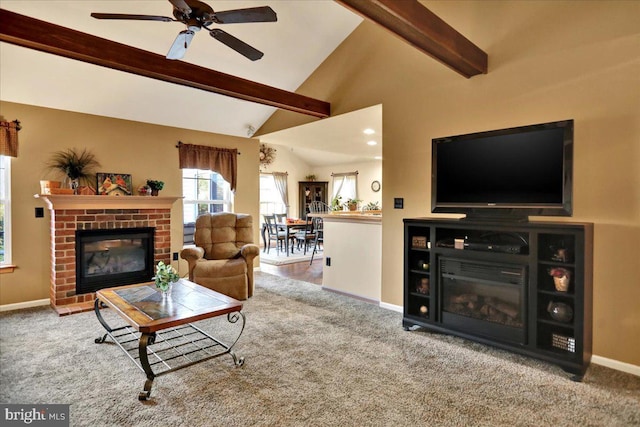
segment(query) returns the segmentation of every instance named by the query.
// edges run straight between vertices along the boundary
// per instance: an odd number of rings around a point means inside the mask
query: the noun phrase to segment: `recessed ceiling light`
[[[374,146],[377,145],[377,142],[373,140],[371,140],[366,143],[370,146]]]
[[[376,132],[373,129],[369,128],[368,128],[363,131],[364,134],[369,135],[373,134]]]
[[[374,159],[378,160],[382,160],[382,157],[380,156],[375,156]]]

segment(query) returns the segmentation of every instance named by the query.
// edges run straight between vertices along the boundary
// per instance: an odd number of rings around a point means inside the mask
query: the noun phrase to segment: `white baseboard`
[[[15,310],[34,307],[50,305],[50,299],[42,299],[40,300],[36,300],[23,302],[19,303],[0,305],[0,312],[10,311]]]
[[[640,366],[638,366],[631,364],[603,357],[602,356],[592,355],[591,361],[595,364],[607,367],[616,370],[628,373],[640,377]]]
[[[396,305],[383,302],[380,302],[379,305],[382,308],[401,313],[403,313],[403,306]]]

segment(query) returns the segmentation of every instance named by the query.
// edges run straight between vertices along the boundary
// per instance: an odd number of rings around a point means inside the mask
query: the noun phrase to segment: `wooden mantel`
[[[175,201],[182,198],[178,196],[109,196],[87,195],[53,195],[37,194],[33,197],[39,198],[45,201],[50,210],[67,209],[170,209]]]

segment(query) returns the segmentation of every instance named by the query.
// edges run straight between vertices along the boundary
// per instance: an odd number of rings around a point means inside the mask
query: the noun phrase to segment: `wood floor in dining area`
[[[322,285],[323,258],[317,258],[310,265],[308,261],[282,265],[272,265],[264,263],[260,263],[260,270],[267,273],[302,281]]]

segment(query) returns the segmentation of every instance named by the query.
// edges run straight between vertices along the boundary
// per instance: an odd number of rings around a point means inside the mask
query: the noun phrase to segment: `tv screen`
[[[573,120],[556,122],[432,139],[432,212],[462,213],[470,216],[492,216],[503,215],[521,218],[531,215],[572,215],[572,160]]]

